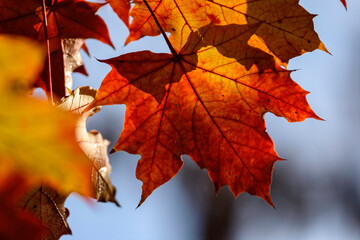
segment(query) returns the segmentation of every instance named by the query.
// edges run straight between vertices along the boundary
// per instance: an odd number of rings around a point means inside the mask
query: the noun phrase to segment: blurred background
[[[119,151],[109,156],[113,169],[112,180],[117,189],[117,199],[123,207],[119,208],[111,203],[97,203],[74,194],[67,199],[66,204],[70,211],[69,223],[73,232],[72,236],[63,236],[60,240],[90,240],[94,239],[119,240],[201,240],[298,239],[305,240],[360,239],[360,13],[360,0],[348,0],[348,11],[344,9],[339,0],[303,0],[299,3],[311,13],[319,15],[314,19],[316,31],[332,55],[319,51],[308,53],[290,61],[289,69],[298,69],[291,77],[306,90],[311,92],[307,98],[312,108],[324,121],[309,119],[300,123],[289,123],[285,120],[268,113],[265,118],[269,134],[273,140],[278,154],[288,160],[275,163],[271,195],[277,209],[268,206],[265,201],[245,193],[235,199],[227,188],[222,188],[216,197],[212,184],[205,170],[200,170],[189,157],[183,156],[184,166],[177,176],[153,192],[141,207],[135,209],[141,197],[141,182],[135,178],[135,169],[139,156]],[[74,87],[87,85],[97,88],[111,67],[97,61],[130,52],[148,49],[154,52],[169,52],[164,40],[160,37],[146,37],[125,47],[123,43],[129,32],[109,6],[104,6],[99,12],[108,25],[109,31],[116,50],[95,40],[86,40],[92,58],[82,54],[89,77],[74,73]],[[125,106],[107,106],[88,120],[88,130],[98,129],[114,146],[123,126]]]

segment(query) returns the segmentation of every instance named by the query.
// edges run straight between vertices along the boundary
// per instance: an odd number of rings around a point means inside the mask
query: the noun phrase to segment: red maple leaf
[[[284,117],[289,121],[301,121],[309,117],[319,119],[310,108],[305,97],[307,92],[290,79],[290,71],[283,69],[274,61],[272,56],[248,45],[248,40],[259,28],[260,24],[218,26],[210,24],[191,34],[187,42],[178,54],[172,47],[172,54],[157,54],[146,51],[127,54],[104,61],[114,68],[105,78],[94,101],[89,107],[112,104],[126,104],[125,126],[113,151],[124,150],[130,153],[142,155],[136,170],[136,175],[143,183],[143,191],[140,204],[150,195],[152,191],[176,175],[182,165],[181,155],[187,154],[202,168],[207,168],[217,192],[224,185],[228,185],[235,196],[245,191],[262,198],[273,206],[269,193],[273,163],[280,159],[274,149],[273,143],[267,133],[263,117],[266,112],[271,112],[278,116]]]
[[[130,2],[130,0],[110,0],[109,3],[113,9],[114,11],[125,24],[127,26],[129,26],[129,12],[131,7]]]
[[[64,74],[63,68],[58,66],[64,66],[63,55],[63,47],[61,43],[61,39],[68,38],[94,38],[106,44],[113,46],[108,33],[105,23],[96,13],[100,7],[107,3],[98,3],[86,2],[83,0],[46,0],[47,36],[50,41],[51,66],[53,90],[58,97],[62,97],[65,93]],[[0,33],[9,33],[23,35],[40,40],[46,40],[44,29],[42,4],[42,0],[31,0],[25,1],[20,4],[15,0],[0,0]],[[36,84],[36,86],[42,87],[46,92],[50,91],[48,71],[48,63],[42,76]]]
[[[95,14],[100,7],[105,4],[86,2],[83,0],[48,0],[46,6],[47,8],[46,13],[48,20],[48,37],[51,38],[57,37],[64,38],[94,38],[112,46],[105,23],[100,17]],[[15,0],[0,0],[0,33],[10,33],[28,36],[40,40],[44,40],[44,27],[42,19],[42,0],[31,0],[25,1],[20,4]]]

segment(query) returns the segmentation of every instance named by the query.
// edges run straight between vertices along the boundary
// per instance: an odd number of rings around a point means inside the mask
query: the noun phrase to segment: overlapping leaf
[[[143,183],[143,191],[140,204],[150,195],[152,191],[173,177],[180,169],[182,165],[181,155],[187,154],[202,168],[207,168],[217,192],[222,185],[228,185],[235,196],[245,191],[260,197],[273,205],[269,194],[272,170],[274,162],[280,159],[276,153],[272,142],[266,131],[263,115],[269,111],[290,121],[301,121],[309,117],[318,118],[310,108],[305,98],[306,92],[291,80],[289,71],[283,69],[273,61],[272,56],[248,45],[248,40],[262,26],[258,24],[221,26],[210,24],[192,33],[179,54],[157,54],[146,51],[128,54],[104,61],[114,67],[103,81],[95,100],[90,107],[111,104],[126,104],[125,126],[113,151],[121,150],[142,155],[136,170],[136,175]]]
[[[72,233],[67,222],[67,218],[69,215],[69,211],[63,206],[68,195],[61,195],[52,189],[41,185],[33,188],[31,191],[28,191],[21,201],[18,207],[21,213],[30,213],[35,216],[41,221],[42,225],[46,230],[42,232],[40,240],[58,240],[63,235]]]
[[[256,36],[251,40],[250,45],[257,47],[272,54],[282,62],[287,63],[292,58],[316,49],[327,51],[324,45],[320,40],[317,34],[314,30],[314,26],[312,20],[315,15],[309,14],[304,8],[299,5],[299,0],[273,0],[245,1],[241,2],[233,0],[221,1],[216,0],[212,1],[207,0],[207,11],[212,13],[210,15],[216,16],[216,21],[220,21],[220,24],[232,24],[230,23],[241,24],[246,21],[248,24],[255,23],[263,23],[256,32]]]
[[[1,158],[0,167],[8,172],[17,171],[21,172],[29,176],[29,180],[37,182],[44,182],[63,192],[77,191],[83,194],[90,194],[92,190],[89,179],[91,168],[90,162],[78,147],[74,132],[77,121],[77,116],[54,108],[49,103],[23,96],[19,97],[12,97],[8,95],[2,95],[0,102],[1,109],[0,116],[2,123],[0,128],[1,138],[0,152]]]
[[[187,39],[191,33],[203,26],[211,22],[211,19],[206,14],[205,5],[205,0],[198,0],[194,1],[190,4],[185,0],[161,0],[163,1],[156,0],[154,1],[148,1],[149,6],[153,11],[164,30],[171,33],[170,39],[175,49],[180,50],[187,41]],[[146,6],[143,1],[135,1],[136,4],[131,11],[130,14],[133,19],[129,28],[130,33],[126,41],[126,44],[132,41],[134,41],[144,36],[155,36],[160,34],[160,31]]]
[[[110,201],[114,203],[118,206],[120,206],[115,198],[115,188],[112,184],[110,179],[111,167],[108,156],[107,149],[110,143],[106,138],[105,140],[98,131],[94,130],[88,132],[86,126],[86,119],[101,109],[98,107],[81,115],[76,127],[76,137],[79,145],[82,150],[88,157],[91,161],[93,166],[91,177],[94,189],[96,199],[101,202],[105,202]],[[58,107],[65,110],[78,114],[80,114],[88,104],[94,100],[97,91],[88,87],[76,88],[69,96],[62,99]]]
[[[22,194],[26,191],[29,187],[26,181],[23,176],[15,174],[2,179],[1,178],[0,185],[0,240],[21,240],[25,239],[30,240],[37,240],[41,239],[41,235],[45,232],[45,228],[42,225],[41,221],[26,211],[18,212],[17,204],[21,199]]]
[[[68,94],[67,90],[71,89],[73,84],[72,79],[72,73],[77,71],[86,75],[87,74],[80,55],[80,50],[85,43],[85,39],[73,38],[68,38],[62,39],[58,37],[50,39],[51,70],[52,92],[59,98]],[[46,64],[43,72],[40,79],[35,83],[35,87],[39,87],[43,89],[46,93],[50,92],[49,78],[49,74],[48,65]]]
[[[113,9],[114,11],[125,24],[127,26],[129,26],[129,12],[131,7],[130,2],[130,0],[110,0],[109,3]]]
[[[32,183],[39,183],[44,182],[63,193],[74,191],[84,194],[92,194],[92,189],[89,179],[91,168],[90,162],[77,145],[75,137],[75,128],[78,116],[54,108],[49,103],[28,97],[23,93],[28,89],[24,85],[28,87],[34,80],[41,65],[36,65],[43,59],[38,45],[23,38],[19,39],[0,37],[0,87],[0,104],[1,108],[0,115],[1,122],[0,129],[1,134],[0,149],[0,181],[4,178],[15,173],[24,174],[26,180]],[[22,62],[15,53],[21,50],[24,57]],[[34,76],[23,77],[18,73],[32,73]]]
[[[45,48],[43,48],[38,44],[22,37],[11,37],[7,35],[0,35],[0,91],[10,94],[17,91],[29,88],[29,85],[33,84],[34,80],[42,69],[44,65],[42,65],[45,55]],[[25,57],[20,58],[21,54]]]
[[[68,210],[63,206],[68,194],[60,193],[51,188],[41,184],[27,191],[27,192],[20,202],[19,207],[21,214],[30,213],[41,220],[42,226],[46,229],[42,233],[41,240],[58,240],[63,234],[71,234],[70,228],[67,222],[67,218],[69,214]],[[95,193],[94,197],[103,202],[111,201],[119,205],[115,199],[115,190],[110,181],[109,175],[111,171],[111,167],[108,161],[107,150],[109,142],[102,138],[101,134],[95,131],[87,132],[85,124],[88,116],[94,113],[100,109],[93,109],[80,117],[77,122],[76,127],[76,138],[82,151],[88,156],[88,163],[93,165],[92,172],[87,172],[87,182],[91,179],[93,188]],[[85,106],[94,99],[96,91],[87,87],[83,87],[74,91],[67,97],[63,99],[58,107],[71,112],[79,114]],[[51,175],[54,171],[49,172]]]
[[[223,1],[209,0],[198,0],[194,1],[190,4],[184,0],[163,0],[159,1],[149,1],[149,5],[153,11],[164,30],[171,33],[170,39],[174,47],[179,50],[187,41],[188,36],[193,32],[201,27],[213,22],[219,25],[238,24],[237,25],[263,23],[257,30],[255,34],[250,40],[250,45],[261,49],[277,58],[280,63],[286,66],[287,63],[291,58],[316,49],[327,51],[324,45],[320,40],[314,29],[312,20],[314,15],[310,14],[300,6],[298,0],[262,0],[256,1],[244,0],[240,1],[230,0]],[[131,15],[134,19],[130,26],[130,34],[126,42],[134,41],[145,35],[153,36],[160,34],[160,32],[148,9],[142,1],[136,1],[137,5],[131,10]]]
[[[20,5],[18,1],[13,0],[8,1],[2,0],[0,3],[0,33],[4,33],[13,34],[23,35],[34,38],[36,37],[37,33],[33,25],[40,23],[41,21],[36,12],[36,11],[41,5],[41,1],[35,0],[24,1]]]
[[[58,0],[54,1],[46,1],[47,33],[50,39],[51,71],[52,75],[51,78],[53,89],[50,91],[49,78],[49,72],[47,64],[44,72],[36,84],[37,87],[41,87],[47,92],[53,91],[59,98],[65,95],[65,73],[63,67],[58,66],[65,66],[63,55],[65,50],[65,55],[69,50],[69,45],[63,46],[62,41],[66,38],[95,38],[113,47],[110,39],[107,28],[104,22],[96,13],[99,8],[105,4],[86,2],[83,0]],[[44,29],[43,19],[42,0],[29,0],[20,4],[15,0],[0,0],[0,33],[24,35],[35,39],[42,40],[46,40]]]
[[[82,60],[80,53],[80,49],[84,46],[86,40],[82,39],[71,38],[67,38],[63,40],[64,56],[63,55],[64,63],[65,87],[68,89],[72,89],[72,84],[73,82],[72,77],[72,73],[75,72],[84,73],[82,74],[87,75],[87,73]]]
[[[1,239],[40,239],[39,234],[43,234],[41,239],[57,239],[63,234],[68,232],[66,221],[66,212],[62,204],[69,193],[75,191],[82,194],[93,196],[93,190],[90,178],[92,165],[90,161],[84,154],[78,145],[75,135],[76,126],[78,119],[76,115],[55,108],[46,102],[26,96],[38,73],[41,69],[44,55],[41,47],[36,43],[24,38],[17,38],[5,36],[0,36],[0,104],[1,108],[0,117],[0,194],[4,204],[0,209],[0,220],[5,219],[10,223],[0,223],[5,228],[0,228]],[[57,190],[58,194],[54,191],[44,187],[37,188],[35,196],[30,193],[22,206],[24,211],[18,211],[17,204],[21,199],[34,185],[42,185],[48,185]],[[35,213],[40,219],[35,218],[30,213]],[[19,53],[23,57],[19,59]]]
[[[106,26],[102,19],[95,14],[100,7],[105,4],[86,2],[83,0],[57,0],[55,1],[46,1],[47,5],[48,33],[50,39],[58,36],[61,38],[95,38],[107,44],[112,45]],[[23,35],[37,39],[45,39],[44,34],[44,28],[42,20],[42,0],[31,0],[25,1],[20,4],[15,0],[0,0],[0,33],[9,33]]]
[[[207,168],[217,192],[223,185],[228,185],[235,196],[245,191],[260,197],[272,205],[269,193],[273,165],[279,158],[267,133],[263,116],[268,111],[292,121],[300,121],[310,117],[319,119],[310,108],[305,97],[308,93],[291,80],[290,73],[278,64],[286,66],[289,59],[315,49],[327,50],[313,29],[313,16],[301,7],[298,0],[224,0],[198,0],[190,2],[183,0],[139,1],[130,13],[133,18],[127,43],[148,35],[152,36],[167,32],[171,33],[168,43],[172,54],[157,54],[147,51],[129,54],[103,61],[113,66],[112,70],[104,80],[94,101],[87,109],[108,104],[127,104],[125,127],[113,151],[123,150],[141,155],[136,172],[137,178],[143,182],[143,191],[140,204],[158,187],[173,177],[182,167],[181,155],[187,154],[202,168]],[[38,183],[43,181],[65,193],[75,190],[84,193],[89,193],[90,185],[87,180],[89,167],[75,143],[72,131],[76,121],[76,117],[57,110],[37,100],[4,92],[0,100],[2,111],[0,118],[2,122],[0,153],[0,179],[7,179],[13,172],[20,172],[32,176],[31,181]],[[64,69],[53,66],[63,66],[63,38],[95,38],[112,46],[105,24],[95,13],[103,4],[86,2],[82,0],[56,0],[46,1],[47,29],[48,37],[45,37],[42,10],[42,0],[31,0],[21,4],[14,0],[8,1],[0,0],[0,33],[12,33],[25,35],[40,40],[50,38],[53,78],[52,82],[61,97],[65,89],[63,82]],[[106,152],[108,142],[97,132],[86,132],[86,113],[77,126],[77,137],[83,150],[93,162],[93,179],[98,200],[115,202],[115,190],[109,179],[111,169]],[[128,0],[114,1],[109,3],[127,26],[128,24],[130,4]],[[45,157],[58,152],[62,153],[61,158],[80,159],[74,164],[64,160],[58,168],[57,161],[45,161]],[[16,80],[16,76],[11,75],[16,81],[0,82],[0,86],[11,87],[17,92],[30,82]],[[70,110],[81,111],[83,107],[79,99],[79,105],[71,105]],[[51,195],[47,190],[42,192],[36,202]],[[39,84],[48,89],[44,74]],[[60,178],[65,181],[60,188],[58,182]],[[47,148],[36,148],[43,143]],[[67,175],[64,169],[74,173]],[[29,150],[25,155],[22,149]],[[5,70],[4,79],[8,80]],[[70,50],[79,50],[79,46]],[[40,160],[34,164],[35,158]],[[345,0],[340,1],[346,6]]]

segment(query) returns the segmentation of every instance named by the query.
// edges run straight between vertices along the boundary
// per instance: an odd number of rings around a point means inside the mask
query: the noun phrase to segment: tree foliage
[[[275,151],[273,142],[265,130],[264,114],[270,112],[291,122],[298,122],[310,118],[321,119],[311,109],[306,100],[307,92],[291,79],[291,70],[286,69],[289,60],[304,53],[318,49],[328,52],[313,28],[313,16],[301,7],[298,0],[220,1],[216,0],[162,0],[144,1],[113,0],[106,3],[96,3],[83,0],[29,0],[20,4],[14,0],[0,0],[0,117],[1,124],[0,163],[0,219],[11,219],[12,228],[0,222],[0,239],[57,239],[71,231],[66,221],[68,211],[63,204],[69,193],[74,192],[95,198],[99,201],[111,201],[118,205],[115,196],[115,189],[110,180],[111,165],[108,160],[107,149],[109,142],[96,131],[86,131],[86,119],[97,112],[103,105],[126,104],[124,128],[112,152],[123,150],[141,156],[136,171],[136,177],[143,182],[143,190],[139,206],[157,188],[175,176],[182,166],[181,156],[187,154],[202,168],[206,168],[217,192],[223,186],[228,186],[236,198],[242,191],[261,197],[272,206],[270,187],[274,162],[281,160]],[[94,38],[113,47],[104,21],[96,13],[104,4],[109,4],[128,28],[130,33],[125,44],[147,36],[162,35],[171,53],[135,52],[104,60],[112,69],[104,79],[98,91],[85,87],[71,91],[71,73],[75,71],[86,73],[78,57],[81,48],[87,50],[83,39]],[[49,98],[49,103],[27,96],[34,87],[42,87]],[[340,1],[346,6],[345,0]]]

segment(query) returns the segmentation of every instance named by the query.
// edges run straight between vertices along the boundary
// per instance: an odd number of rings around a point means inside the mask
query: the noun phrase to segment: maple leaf
[[[62,41],[66,38],[94,38],[113,47],[107,28],[104,22],[96,13],[105,3],[93,3],[82,0],[57,0],[55,1],[46,1],[47,5],[46,13],[47,21],[47,37],[50,38],[50,46],[52,82],[53,87],[51,91],[49,84],[49,72],[47,63],[41,78],[36,83],[36,87],[42,87],[46,93],[52,91],[60,98],[65,95],[66,91],[65,85],[67,76],[67,71],[64,72],[64,68],[58,66],[66,66],[63,58],[63,54],[67,54],[71,46],[63,46]],[[23,35],[40,40],[46,40],[43,21],[42,0],[29,0],[24,3],[20,4],[15,0],[0,0],[0,33],[7,33]]]
[[[92,162],[93,166],[92,177],[96,199],[101,202],[105,202],[110,201],[114,203],[118,206],[120,206],[115,197],[115,188],[111,183],[110,179],[111,167],[108,156],[107,151],[110,142],[102,137],[102,136],[98,131],[94,130],[88,132],[86,128],[86,119],[100,110],[100,107],[96,107],[81,115],[76,126],[76,135],[79,146]],[[58,107],[65,110],[79,114],[80,114],[88,104],[94,100],[97,91],[88,87],[82,87],[76,89],[68,96],[62,99]]]
[[[24,174],[26,180],[33,184],[46,183],[64,194],[74,191],[91,196],[92,190],[89,178],[91,171],[91,165],[89,160],[77,145],[75,134],[75,128],[78,119],[76,115],[56,109],[48,103],[26,96],[22,87],[24,80],[28,81],[27,86],[33,82],[37,73],[41,66],[34,65],[42,61],[43,57],[38,57],[43,53],[37,44],[23,38],[11,38],[1,36],[0,41],[0,104],[1,108],[0,117],[2,123],[0,127],[1,138],[0,151],[0,181],[15,173]],[[17,53],[22,50],[23,58],[19,59]],[[25,77],[31,72],[33,76]],[[35,52],[28,55],[27,52]],[[23,79],[21,73],[25,75]]]
[[[157,54],[146,51],[127,54],[104,61],[112,66],[112,70],[104,79],[94,101],[88,108],[111,104],[126,104],[126,110],[124,127],[118,141],[115,145],[113,151],[124,150],[130,153],[142,155],[136,170],[136,177],[143,182],[143,191],[139,205],[150,195],[152,191],[173,177],[182,167],[181,155],[187,154],[202,168],[207,168],[215,187],[216,192],[224,185],[228,185],[235,196],[245,191],[258,196],[273,205],[269,194],[272,170],[274,162],[280,159],[274,149],[273,143],[267,133],[263,117],[266,112],[271,112],[278,116],[284,117],[290,122],[303,120],[308,117],[319,119],[310,108],[305,97],[308,93],[290,79],[290,71],[283,69],[272,60],[272,67],[268,63],[271,56],[247,45],[248,39],[260,28],[259,24],[219,26],[210,24],[191,34],[187,42],[178,54],[172,48],[172,54]]]
[[[60,194],[52,188],[42,185],[35,187],[26,193],[19,205],[21,212],[31,213],[39,219],[41,219],[42,225],[48,230],[42,232],[41,240],[53,240],[58,239],[65,234],[71,234],[71,231],[66,220],[69,214],[68,210],[63,206],[68,194]],[[101,109],[98,107],[82,115],[77,122],[76,129],[76,137],[80,147],[92,162],[93,167],[91,177],[96,199],[103,202],[111,201],[120,206],[115,199],[115,189],[111,184],[109,175],[111,171],[111,166],[108,161],[107,148],[110,142],[102,138],[101,134],[96,131],[87,132],[86,127],[86,118]],[[75,90],[68,96],[62,99],[58,107],[62,109],[80,114],[84,107],[95,98],[96,91],[87,87],[83,87]],[[90,178],[90,174],[86,177]]]
[[[211,19],[206,17],[205,6],[205,0],[200,0],[192,1],[190,5],[187,0],[180,0],[176,1],[172,0],[156,0],[147,2],[146,4],[142,1],[134,1],[136,5],[131,10],[130,15],[133,19],[129,28],[130,33],[125,43],[125,45],[144,36],[155,36],[161,33],[150,13],[146,5],[147,3],[149,5],[164,30],[171,33],[170,38],[171,42],[175,49],[179,50],[186,43],[188,36],[199,28],[211,22]]]
[[[19,202],[23,192],[27,191],[29,187],[26,181],[23,176],[15,174],[7,177],[9,178],[0,180],[0,239],[5,240],[21,240],[25,239],[30,240],[39,240],[42,234],[45,230],[38,218],[36,218],[27,211],[19,212],[16,205]]]
[[[22,4],[19,4],[19,2],[14,0],[0,0],[0,33],[15,34],[31,37],[35,38],[37,34],[36,29],[35,31],[34,25],[39,23],[41,20],[36,13],[36,9],[41,5],[41,1],[37,0],[22,1]]]
[[[221,25],[236,24],[241,25],[246,24],[263,23],[257,30],[255,34],[250,40],[249,44],[273,55],[282,65],[286,66],[289,59],[307,52],[319,49],[327,51],[324,45],[320,40],[314,29],[312,20],[315,15],[310,14],[299,5],[299,0],[266,0],[252,1],[246,0],[242,1],[232,0],[221,1],[211,0],[200,0],[192,1],[190,5],[187,0],[163,0],[161,1],[153,1],[146,3],[142,1],[136,1],[136,6],[132,9],[130,14],[134,19],[130,26],[130,34],[126,43],[136,40],[144,36],[152,36],[159,35],[160,31],[146,6],[147,3],[157,18],[162,28],[167,32],[171,32],[170,41],[176,50],[180,50],[187,41],[188,36],[193,32],[211,22]]]
[[[113,45],[110,39],[107,28],[104,22],[96,13],[100,7],[101,7],[107,3],[100,3],[86,2],[83,0],[58,0],[52,2],[50,6],[48,6],[47,16],[48,24],[48,32],[49,38],[57,36],[61,38],[94,38],[113,47]],[[34,25],[40,35],[40,38],[45,39],[43,30],[44,26],[42,20],[40,24]],[[42,14],[38,13],[40,18],[42,19]]]
[[[69,211],[64,207],[64,203],[68,195],[60,195],[54,190],[48,187],[40,185],[42,186],[34,187],[32,190],[28,191],[19,203],[18,207],[21,213],[30,213],[34,216],[41,220],[42,226],[46,228],[46,231],[42,231],[41,238],[37,239],[46,240],[57,240],[63,235],[72,233],[66,220],[69,215]]]
[[[110,5],[114,11],[124,23],[127,26],[129,26],[129,12],[131,7],[130,2],[130,0],[110,0],[112,1],[108,1]]]
[[[42,63],[43,63],[45,51],[40,45],[22,37],[17,37],[5,35],[0,35],[0,90],[5,92],[10,90],[15,91],[23,89],[27,89],[33,84],[34,80],[43,67]],[[18,58],[22,55],[27,56],[22,58]]]
[[[45,182],[51,186],[63,192],[77,191],[83,194],[88,194],[92,193],[89,179],[91,166],[89,161],[77,145],[75,137],[75,128],[77,121],[77,116],[55,109],[49,103],[23,96],[15,97],[3,94],[0,98],[0,105],[2,109],[0,116],[2,123],[0,128],[1,138],[0,154],[1,158],[0,166],[9,172],[16,171],[22,172],[28,176],[31,181]]]
[[[94,38],[112,46],[112,45],[105,23],[100,17],[95,14],[100,7],[105,4],[86,2],[83,0],[56,0],[54,1],[47,1],[47,14],[46,14],[48,21],[48,37],[53,38],[57,36],[61,38]],[[23,35],[37,39],[45,40],[44,29],[42,18],[42,0],[29,0],[20,4],[15,0],[0,0],[0,33],[9,33]]]

